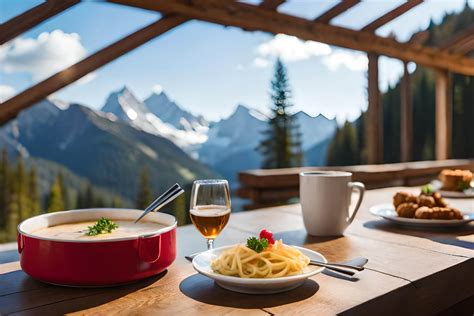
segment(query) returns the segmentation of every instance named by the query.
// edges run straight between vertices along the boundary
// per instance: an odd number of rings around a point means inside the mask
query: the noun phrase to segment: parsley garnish
[[[471,187],[469,182],[465,181],[460,181],[457,183],[457,187],[459,191],[463,191],[469,189]]]
[[[268,247],[269,243],[267,238],[265,238],[259,239],[255,237],[251,237],[247,239],[247,247],[259,253],[261,252]]]
[[[432,195],[434,191],[433,188],[434,187],[430,184],[426,184],[428,185],[423,186],[421,189],[422,194],[428,195]]]
[[[88,226],[88,232],[86,232],[86,235],[91,236],[95,236],[100,234],[111,233],[111,231],[119,227],[118,226],[118,225],[114,223],[114,222],[107,218],[101,217],[94,226]]]

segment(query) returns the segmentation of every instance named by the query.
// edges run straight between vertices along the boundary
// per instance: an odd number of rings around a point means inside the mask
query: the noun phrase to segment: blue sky
[[[322,113],[329,117],[337,117],[339,121],[356,118],[362,109],[366,109],[365,92],[365,58],[364,54],[316,43],[303,42],[294,38],[280,35],[276,36],[260,32],[245,32],[235,28],[228,28],[203,22],[191,21],[155,39],[99,69],[91,76],[56,93],[54,97],[68,101],[78,102],[99,109],[110,92],[127,85],[143,100],[155,89],[162,87],[170,97],[187,109],[213,120],[229,115],[238,103],[263,110],[269,106],[268,89],[276,56],[281,56],[287,65],[293,93],[294,111],[303,110],[312,115]],[[0,97],[6,98],[27,88],[36,82],[159,18],[157,13],[112,4],[86,1],[47,21],[0,48]],[[413,32],[427,27],[431,17],[437,23],[445,12],[460,11],[466,0],[432,0],[418,6],[410,12],[379,29],[376,34],[385,36],[393,32],[401,40],[407,40]],[[403,2],[396,0],[367,0],[333,20],[333,24],[357,29]],[[278,8],[283,12],[312,19],[334,5],[337,1],[292,0]],[[0,0],[0,22],[4,22],[17,14],[40,3],[34,0]],[[381,74],[380,87],[384,89],[398,78],[401,70],[401,62],[383,57],[380,62]],[[474,0],[468,0],[469,5],[474,8]]]

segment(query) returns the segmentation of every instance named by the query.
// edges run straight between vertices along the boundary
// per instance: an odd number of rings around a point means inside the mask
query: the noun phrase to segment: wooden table
[[[267,295],[247,295],[230,292],[220,288],[207,278],[197,274],[183,256],[204,249],[205,243],[193,226],[179,227],[178,232],[178,257],[175,263],[162,275],[121,287],[88,289],[66,288],[43,284],[30,278],[21,271],[14,245],[0,247],[0,314],[20,314],[49,315],[75,312],[81,314],[198,314],[257,315],[280,314],[314,315],[337,314],[380,315],[422,315],[440,313],[447,315],[473,314],[474,306],[474,224],[457,231],[419,231],[400,228],[371,215],[368,210],[371,205],[388,202],[394,192],[402,188],[391,188],[367,191],[361,210],[343,237],[329,238],[316,238],[307,235],[304,229],[299,205],[284,206],[233,214],[228,225],[216,242],[218,246],[244,241],[250,234],[256,234],[263,228],[270,229],[287,243],[305,246],[320,252],[331,261],[342,261],[361,256],[369,258],[366,270],[358,274],[358,278],[346,279],[325,273],[312,277],[301,287],[283,294]],[[474,200],[447,200],[451,204],[469,212],[474,212]],[[408,191],[418,191],[413,188],[403,188]]]

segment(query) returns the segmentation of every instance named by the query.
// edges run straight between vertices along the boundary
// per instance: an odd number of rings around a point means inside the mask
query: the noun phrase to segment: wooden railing
[[[339,167],[309,167],[277,169],[262,169],[243,171],[239,173],[240,188],[236,191],[239,197],[251,200],[251,204],[246,205],[244,209],[252,209],[287,203],[289,199],[294,198],[299,196],[299,173],[303,171],[322,170],[335,170],[348,171],[352,173],[354,181],[360,181],[364,183],[368,189],[395,186],[412,186],[425,184],[437,177],[438,173],[443,169],[467,169],[474,170],[474,159],[468,159],[464,160],[425,161],[374,165],[343,166]]]

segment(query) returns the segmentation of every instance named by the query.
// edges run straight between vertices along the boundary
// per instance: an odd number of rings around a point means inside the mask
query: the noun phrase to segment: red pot
[[[177,223],[175,217],[162,213],[149,213],[145,219],[166,226],[151,234],[106,240],[65,240],[35,236],[32,232],[38,229],[68,223],[87,221],[96,221],[101,217],[105,217],[115,220],[135,220],[143,212],[138,210],[120,209],[83,209],[45,214],[29,218],[18,225],[18,250],[20,254],[20,261],[22,269],[33,278],[49,283],[72,286],[105,286],[125,283],[158,274],[170,266],[176,257],[176,229]]]

